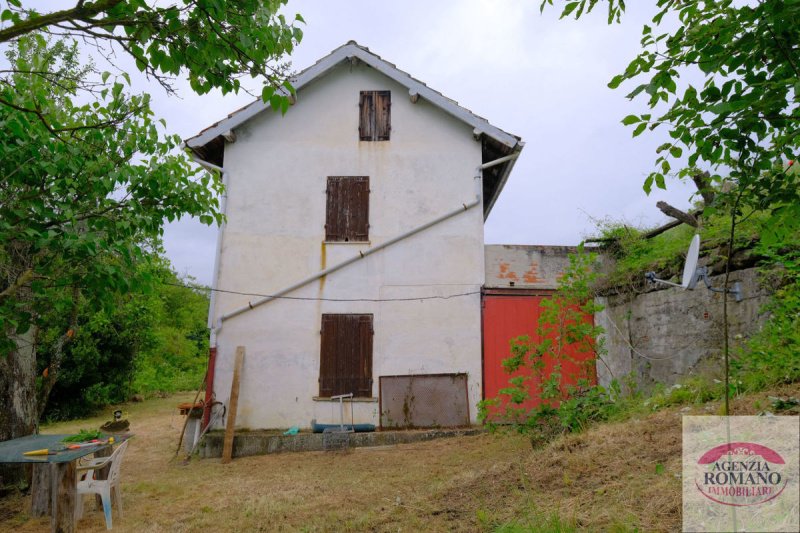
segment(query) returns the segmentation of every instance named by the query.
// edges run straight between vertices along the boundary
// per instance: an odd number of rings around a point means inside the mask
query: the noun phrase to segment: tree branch
[[[37,404],[37,419],[41,418],[47,403],[51,391],[57,380],[58,375],[63,357],[64,346],[74,338],[77,322],[80,292],[78,286],[73,286],[72,297],[73,303],[68,326],[66,332],[60,336],[56,343],[54,355],[47,368],[47,373],[42,383],[42,387],[39,391],[39,396]]]
[[[656,205],[658,209],[662,211],[663,213],[684,223],[696,228],[699,224],[695,216],[680,210],[663,201],[659,201]]]
[[[25,34],[62,22],[69,21],[75,19],[82,20],[86,20],[98,14],[108,10],[123,2],[125,0],[98,0],[97,2],[86,4],[79,2],[73,8],[54,12],[39,16],[32,16],[7,28],[0,30],[0,43],[9,41]]]
[[[31,281],[34,276],[34,272],[32,268],[28,268],[18,276],[16,280],[10,285],[0,293],[0,299],[3,299],[12,296],[21,288]]]

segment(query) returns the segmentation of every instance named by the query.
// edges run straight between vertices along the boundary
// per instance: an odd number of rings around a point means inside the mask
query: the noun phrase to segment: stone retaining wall
[[[722,295],[707,290],[702,281],[691,291],[673,287],[659,288],[642,294],[626,295],[599,298],[599,302],[605,306],[605,310],[595,315],[595,323],[605,329],[605,346],[608,351],[603,362],[597,361],[598,382],[606,387],[613,377],[621,379],[631,374],[637,387],[646,391],[655,383],[673,384],[686,376],[699,373],[716,377],[722,376],[723,323],[722,318]],[[771,295],[771,288],[760,284],[757,268],[750,268],[731,273],[731,280],[742,282],[744,300],[737,303],[731,296],[728,303],[730,340],[732,349],[760,329],[767,317],[760,311]],[[723,275],[712,276],[713,287],[721,287]]]
[[[235,434],[233,446],[233,457],[239,457],[295,451],[323,451],[323,433],[303,433],[296,435],[285,435],[258,431]],[[467,428],[463,429],[452,429],[408,431],[385,431],[349,434],[349,447],[364,447],[401,444],[426,441],[441,438],[478,435],[486,430],[479,428]],[[199,454],[201,458],[221,457],[225,432],[215,431],[206,435],[199,448]]]

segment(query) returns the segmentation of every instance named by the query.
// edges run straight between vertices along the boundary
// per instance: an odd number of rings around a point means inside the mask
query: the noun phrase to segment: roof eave
[[[519,140],[510,153],[514,153],[518,155],[504,164],[502,174],[497,186],[488,202],[488,204],[484,198],[484,221],[487,220],[509,177],[517,160],[518,160],[525,145],[525,143]]]
[[[472,126],[474,130],[487,136],[513,150],[521,144],[518,138],[492,125],[485,119],[464,108],[388,62],[351,41],[337,49],[300,73],[292,81],[293,87],[298,90],[311,81],[324,74],[344,61],[352,58],[356,58],[407,88],[412,92],[432,103],[454,117]],[[269,103],[258,99],[206,129],[199,134],[186,140],[185,143],[190,149],[195,150],[204,146],[224,133],[241,125],[269,107]]]

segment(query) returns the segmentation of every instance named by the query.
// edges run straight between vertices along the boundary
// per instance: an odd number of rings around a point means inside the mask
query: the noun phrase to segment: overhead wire
[[[274,295],[236,291],[185,284],[166,282],[161,283],[172,286],[181,287],[189,289],[238,295],[264,298],[305,301],[353,302],[383,302],[406,301],[433,300],[446,300],[454,298],[481,294],[481,290],[443,295],[433,295],[413,297],[393,298],[341,298],[309,297],[278,295]]]

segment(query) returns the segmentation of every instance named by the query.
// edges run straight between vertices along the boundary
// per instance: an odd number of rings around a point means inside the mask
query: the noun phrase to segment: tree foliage
[[[161,123],[152,117],[149,95],[127,95],[123,78],[110,81],[91,102],[79,97],[80,86],[91,66],[82,66],[76,45],[35,35],[18,39],[17,48],[7,55],[15,70],[10,84],[0,85],[0,122],[6,135],[0,140],[0,171],[5,178],[0,186],[0,342],[1,364],[0,396],[19,396],[34,402],[28,375],[35,369],[36,351],[52,316],[67,317],[66,323],[51,343],[50,369],[40,385],[34,419],[28,413],[21,417],[27,421],[16,429],[0,423],[0,431],[7,436],[30,430],[59,375],[65,345],[74,339],[81,309],[114,305],[114,295],[146,289],[153,280],[150,272],[137,266],[146,261],[153,242],[162,234],[164,221],[194,215],[207,225],[221,220],[217,197],[222,185],[217,178],[193,169],[183,154],[176,152],[180,139],[162,133]],[[48,72],[48,77],[29,72]]]
[[[623,124],[633,127],[634,137],[648,130],[667,128],[671,140],[657,149],[656,169],[645,179],[644,188],[648,193],[653,185],[665,189],[667,176],[689,177],[704,169],[711,170],[710,183],[722,191],[712,209],[722,206],[740,213],[747,209],[770,209],[774,216],[768,221],[764,237],[777,239],[800,228],[800,197],[798,175],[786,164],[797,158],[800,144],[800,44],[800,3],[786,0],[761,0],[750,2],[727,0],[657,0],[652,25],[643,26],[641,43],[642,49],[623,72],[612,79],[608,86],[616,88],[627,82],[635,83],[627,98],[645,97],[652,112],[624,117]],[[619,21],[626,7],[623,0],[581,0],[564,2],[562,17],[572,15],[577,18],[603,4],[607,7],[609,22]],[[698,85],[681,80],[681,76],[703,80]],[[675,28],[668,32],[658,32],[661,27]],[[545,0],[541,5],[552,4],[553,0]]]
[[[300,14],[289,20],[279,11],[288,0],[190,0],[162,3],[142,0],[78,0],[68,9],[40,12],[26,5],[22,0],[9,0],[0,15],[4,24],[0,31],[0,43],[11,41],[35,32],[79,39],[115,66],[119,54],[127,55],[134,60],[138,69],[157,80],[170,91],[174,77],[185,73],[193,90],[200,95],[219,88],[223,93],[239,91],[242,77],[257,77],[264,80],[264,100],[274,96],[274,108],[289,105],[286,96],[292,89],[285,79],[286,66],[276,62],[285,54],[289,54],[302,37],[302,31],[296,24],[304,22]],[[39,70],[30,72],[48,74]]]
[[[147,269],[138,268],[162,232],[165,221],[192,215],[207,225],[221,220],[216,199],[222,187],[217,176],[200,175],[177,150],[180,140],[164,133],[151,113],[149,95],[129,95],[126,86],[132,82],[122,57],[172,93],[175,76],[186,76],[193,91],[201,95],[217,88],[224,93],[242,89],[241,77],[260,78],[265,83],[260,96],[274,108],[286,112],[293,89],[286,79],[289,66],[278,62],[302,37],[300,15],[289,21],[279,12],[287,0],[186,0],[165,3],[140,0],[76,0],[69,8],[41,13],[21,0],[7,0],[0,10],[0,43],[7,45],[8,61],[0,67],[0,121],[4,134],[0,142],[0,298],[0,403],[8,407],[0,412],[0,441],[33,433],[51,390],[56,385],[66,351],[84,346],[87,360],[105,353],[75,341],[76,335],[119,342],[106,333],[114,330],[117,314],[91,315],[93,309],[111,310],[120,296],[146,289],[153,279]],[[76,43],[79,39],[83,53],[104,61],[112,72],[96,70],[91,62],[82,61]],[[36,378],[38,349],[47,351],[47,372]],[[10,473],[0,471],[0,483],[20,479],[23,473],[19,468]],[[54,333],[50,319],[55,316],[65,319]],[[80,322],[89,331],[75,333]]]
[[[73,103],[74,93],[66,80],[82,76],[76,47],[37,36],[21,41],[19,50],[10,57],[21,70],[32,68],[57,73],[62,81],[54,84],[37,75],[15,74],[14,89],[1,89],[0,94],[14,104],[24,102],[49,116],[49,125],[11,106],[0,106],[0,122],[9,135],[0,140],[4,181],[0,190],[0,239],[5,283],[0,297],[3,325],[24,333],[33,317],[19,307],[28,305],[15,297],[21,288],[28,288],[35,309],[57,307],[62,299],[51,294],[72,286],[98,293],[128,290],[136,280],[131,267],[144,256],[140,244],[162,232],[164,220],[174,220],[184,215],[199,216],[206,224],[221,220],[216,196],[222,185],[189,166],[183,155],[172,153],[181,140],[176,136],[162,136],[149,108],[149,95],[127,96],[122,82],[115,82],[96,102]]]
[[[167,261],[159,255],[151,254],[139,268],[147,270],[154,279],[152,291],[114,295],[114,305],[96,310],[84,301],[80,301],[75,339],[66,345],[59,378],[52,390],[43,415],[46,419],[61,419],[86,416],[109,404],[127,401],[135,393],[146,396],[163,392],[197,389],[203,375],[208,352],[208,333],[206,325],[208,298],[204,292],[191,288],[172,271]],[[37,360],[37,379],[44,380],[49,373],[54,341],[67,326],[67,317],[52,316],[47,319],[48,326],[41,334],[42,341]]]

